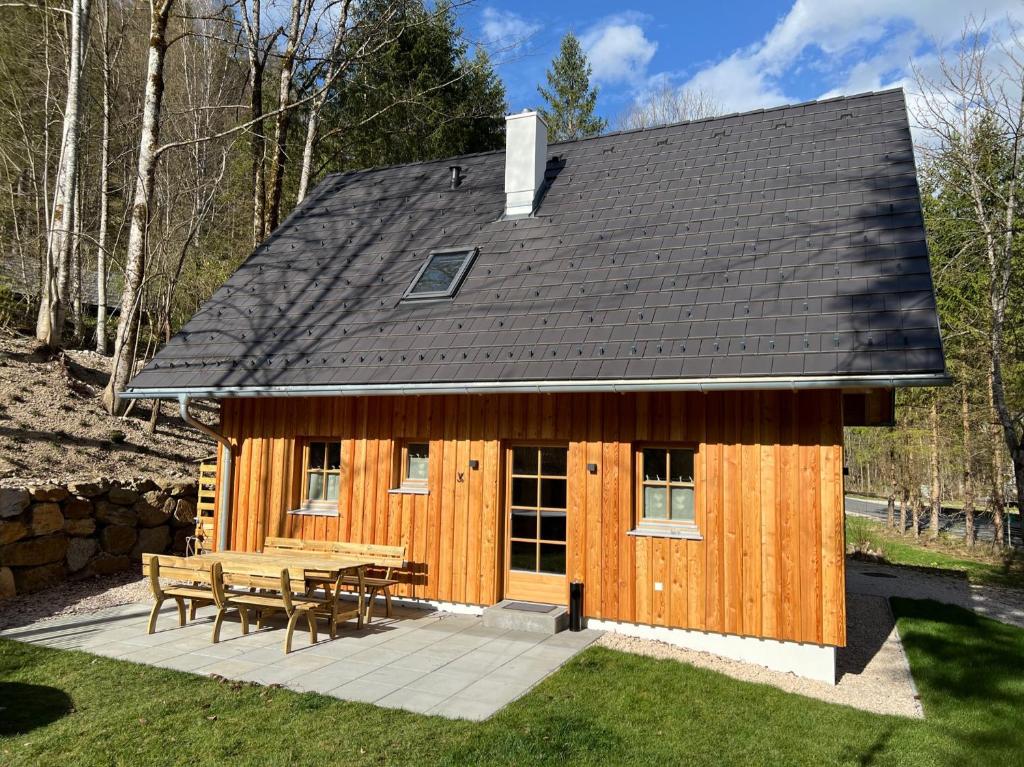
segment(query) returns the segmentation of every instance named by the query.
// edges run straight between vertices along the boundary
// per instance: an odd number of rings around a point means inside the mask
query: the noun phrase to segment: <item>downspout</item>
[[[188,410],[191,399],[186,393],[178,396],[180,415],[184,422],[215,440],[222,447],[222,474],[219,478],[219,516],[217,522],[217,551],[226,551],[229,545],[230,513],[230,507],[233,465],[233,458],[231,445],[228,439],[191,416]]]

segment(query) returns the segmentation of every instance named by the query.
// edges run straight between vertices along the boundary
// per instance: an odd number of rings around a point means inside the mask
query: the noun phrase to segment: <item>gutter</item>
[[[229,541],[231,488],[232,484],[233,460],[231,445],[227,438],[197,420],[189,413],[188,408],[192,398],[187,393],[181,393],[177,395],[179,403],[179,412],[184,422],[215,440],[222,447],[222,464],[223,472],[219,479],[219,516],[217,522],[217,551],[224,551],[228,549]]]
[[[129,389],[118,396],[126,399],[171,398],[215,399],[239,397],[352,396],[526,393],[557,393],[695,391],[704,393],[716,391],[893,388],[950,385],[952,378],[944,373],[849,376],[789,377],[706,378],[587,381],[481,382],[459,383],[334,385],[228,386]],[[201,425],[192,424],[219,441],[223,438]]]

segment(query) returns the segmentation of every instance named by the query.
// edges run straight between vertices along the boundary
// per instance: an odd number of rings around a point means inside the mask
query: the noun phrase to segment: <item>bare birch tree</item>
[[[629,130],[647,128],[694,120],[709,118],[722,113],[722,106],[712,94],[701,89],[683,88],[674,87],[670,83],[662,82],[652,90],[635,101],[618,119],[618,130]]]
[[[54,186],[54,194],[49,220],[43,282],[36,326],[36,339],[45,346],[55,348],[62,345],[68,286],[73,229],[74,197],[77,188],[78,146],[83,72],[89,25],[90,0],[72,0],[71,7],[67,70],[67,87],[60,154]]]
[[[118,34],[112,40],[110,32],[110,0],[101,0],[100,5],[101,18],[99,28],[100,41],[101,99],[101,129],[99,167],[99,203],[96,268],[96,291],[97,295],[96,316],[95,349],[100,354],[107,354],[107,289],[110,217],[110,162],[113,72],[124,37],[126,21],[122,24]]]
[[[160,114],[164,91],[164,70],[167,47],[166,32],[174,0],[150,0],[149,39],[143,113],[126,257],[124,286],[114,347],[112,374],[103,393],[103,403],[111,414],[120,414],[124,408],[117,396],[129,379],[134,367],[136,335],[145,265],[146,231],[150,213],[160,133]]]
[[[266,237],[266,197],[265,164],[266,140],[264,132],[263,97],[263,81],[267,59],[276,42],[277,34],[264,37],[262,30],[262,0],[243,0],[240,4],[242,23],[247,43],[247,55],[249,70],[250,147],[251,157],[250,181],[252,189],[252,200],[253,214],[252,241],[254,248]]]
[[[301,202],[307,195],[312,174],[314,152],[319,135],[319,128],[322,110],[330,94],[330,88],[321,88],[310,103],[304,140],[299,185],[297,195],[297,202]],[[343,0],[338,9],[338,19],[331,47],[327,55],[325,81],[333,83],[346,63],[341,57],[350,18],[351,0]]]
[[[1008,42],[1001,42],[972,22],[966,28],[954,59],[940,59],[936,76],[917,70],[918,120],[937,145],[922,145],[923,153],[942,151],[957,164],[963,187],[960,191],[973,203],[974,224],[979,232],[987,275],[988,351],[993,405],[1014,472],[1018,500],[1024,503],[1024,412],[1009,399],[1005,380],[1006,324],[1011,292],[1020,279],[1015,267],[1016,224],[1021,186],[1021,157],[1024,146],[1024,60],[1019,39],[1015,35]],[[1005,166],[997,176],[989,172],[992,158],[973,150],[969,138],[984,123],[999,133]]]
[[[277,228],[280,215],[285,169],[287,158],[287,137],[292,111],[290,107],[293,93],[294,71],[296,56],[304,37],[312,9],[312,0],[291,0],[290,18],[280,63],[278,102],[278,110],[275,120],[274,152],[272,165],[267,228],[267,233]]]
[[[961,416],[963,463],[963,493],[965,524],[964,541],[968,547],[973,547],[976,543],[975,520],[973,454],[972,426],[970,418],[969,387],[965,381],[960,387],[961,393]]]

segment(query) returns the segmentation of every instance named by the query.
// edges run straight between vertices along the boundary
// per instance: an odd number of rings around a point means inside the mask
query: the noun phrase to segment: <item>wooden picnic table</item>
[[[294,567],[309,571],[323,572],[336,575],[343,571],[363,569],[374,566],[374,560],[344,556],[326,555],[320,552],[268,553],[252,552],[225,551],[203,553],[193,557],[196,561],[217,562],[232,569],[243,569],[248,565],[255,565],[259,567],[276,566],[283,568]]]
[[[365,569],[375,564],[373,559],[369,559],[302,551],[269,553],[226,551],[206,553],[194,556],[193,560],[210,563],[219,562],[225,571],[224,579],[225,585],[274,590],[280,590],[279,586],[266,578],[268,568],[288,569],[290,579],[296,572],[302,572],[306,596],[310,595],[317,586],[324,589],[326,603],[330,605],[331,619],[331,636],[334,637],[336,624],[349,617],[357,617],[359,629],[363,626],[365,609]],[[332,584],[340,584],[340,575],[355,570],[357,577],[357,605],[353,611],[341,611],[338,607],[340,592],[332,592]]]

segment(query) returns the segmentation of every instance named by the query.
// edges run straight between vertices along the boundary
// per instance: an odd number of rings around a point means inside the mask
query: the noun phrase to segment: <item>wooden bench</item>
[[[217,644],[224,614],[228,606],[225,592],[222,567],[220,563],[204,563],[188,558],[165,555],[151,555],[143,559],[143,575],[149,578],[150,586],[155,602],[149,618],[147,633],[153,635],[160,608],[167,599],[173,599],[178,607],[179,626],[186,626],[185,600],[199,601],[216,606],[217,614],[214,625],[212,641]],[[164,586],[160,583],[161,578],[184,582]],[[243,629],[247,628],[243,616]]]
[[[311,643],[315,644],[317,640],[316,616],[321,614],[331,618],[331,635],[333,639],[335,611],[330,603],[332,599],[331,594],[323,600],[305,596],[307,579],[305,571],[300,568],[281,568],[271,565],[264,566],[246,565],[244,569],[229,564],[224,570],[223,576],[225,584],[259,590],[251,592],[231,592],[226,598],[227,605],[239,609],[242,618],[243,634],[248,634],[248,610],[252,609],[257,612],[259,626],[265,613],[277,610],[283,611],[288,619],[283,649],[286,654],[290,652],[295,625],[300,617],[305,616],[309,630]],[[336,601],[337,591],[332,598]]]
[[[321,541],[268,536],[265,540],[263,551],[268,554],[277,553],[292,554],[300,552],[335,555],[372,560],[376,570],[381,571],[379,575],[367,575],[362,585],[367,595],[365,620],[368,624],[372,618],[375,598],[379,592],[385,597],[387,618],[392,616],[392,604],[391,587],[399,583],[398,579],[394,577],[394,572],[405,566],[405,546],[393,546],[344,542]],[[357,589],[361,587],[356,576],[345,576],[342,580],[342,585]]]

